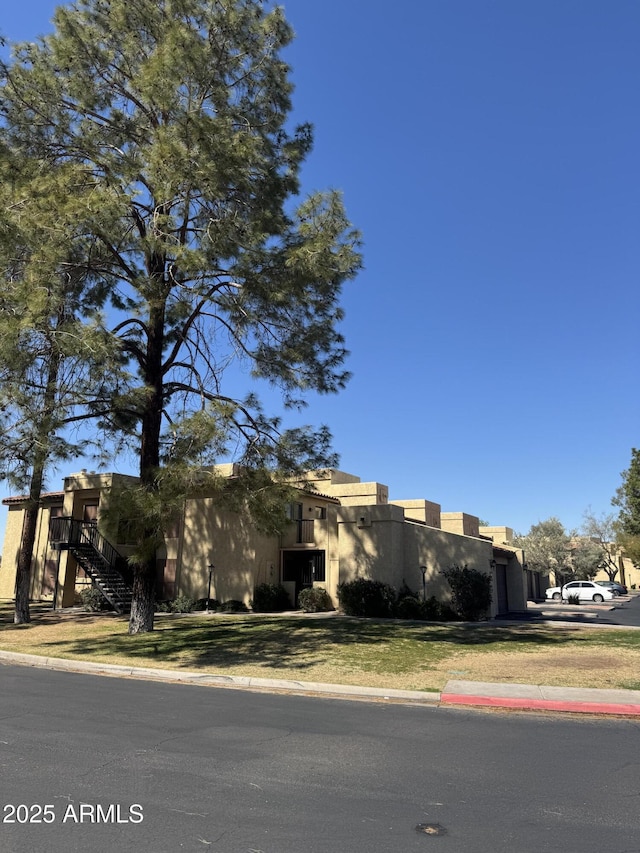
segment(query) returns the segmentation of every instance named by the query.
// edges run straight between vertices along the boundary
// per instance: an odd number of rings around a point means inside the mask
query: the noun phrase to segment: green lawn
[[[583,626],[557,627],[524,624],[515,626],[487,623],[482,625],[411,623],[357,620],[340,617],[212,615],[158,616],[154,632],[129,637],[126,618],[99,614],[60,614],[35,606],[31,625],[13,626],[10,605],[0,605],[0,649],[54,657],[152,667],[196,670],[209,673],[295,679],[407,689],[440,690],[450,678],[592,687],[627,687],[640,689],[640,631],[595,628]]]

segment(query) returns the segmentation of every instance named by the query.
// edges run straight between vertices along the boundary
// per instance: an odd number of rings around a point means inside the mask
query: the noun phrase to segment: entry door
[[[506,565],[497,564],[496,567],[497,606],[497,610],[498,614],[502,614],[507,613],[509,609],[507,587]]]
[[[60,556],[60,550],[53,552],[49,550],[45,561],[42,585],[42,595],[54,595],[57,587],[57,580]],[[63,517],[63,506],[50,506],[50,527],[52,519]],[[52,557],[52,553],[56,555]]]
[[[283,551],[283,582],[295,582],[295,599],[294,606],[297,606],[298,595],[301,590],[313,586],[314,581],[325,581],[325,551],[303,551]]]

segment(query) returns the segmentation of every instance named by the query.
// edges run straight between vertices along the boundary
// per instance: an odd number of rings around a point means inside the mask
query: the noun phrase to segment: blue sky
[[[585,508],[606,513],[634,446],[640,445],[637,383],[640,250],[640,118],[638,111],[640,4],[635,0],[397,0],[392,4],[375,0],[286,0],[283,5],[298,37],[285,56],[293,67],[295,119],[314,122],[316,144],[303,172],[304,191],[334,187],[343,190],[349,218],[363,232],[365,270],[345,288],[343,303],[352,382],[337,398],[312,398],[303,420],[330,425],[343,470],[389,485],[391,498],[426,498],[440,503],[444,511],[464,511],[521,531],[554,514],[569,528],[578,527]],[[28,39],[48,29],[54,0],[26,0],[3,9],[0,31],[11,40]],[[59,488],[64,470],[51,477],[49,487]],[[127,471],[130,459],[112,467]]]

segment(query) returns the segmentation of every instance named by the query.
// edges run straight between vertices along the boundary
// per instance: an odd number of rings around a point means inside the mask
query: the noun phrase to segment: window
[[[314,518],[320,520],[326,518],[326,507],[320,506],[315,506],[313,512],[314,510]]]
[[[290,520],[300,520],[303,516],[303,507],[301,503],[293,502],[286,505],[286,517]]]

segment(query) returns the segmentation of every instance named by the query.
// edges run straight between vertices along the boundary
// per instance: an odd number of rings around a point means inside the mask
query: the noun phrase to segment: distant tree
[[[573,571],[574,577],[580,579],[593,580],[600,569],[604,568],[603,552],[599,544],[591,539],[580,536],[573,536],[571,543],[571,564]]]
[[[54,219],[74,205],[90,239],[75,245],[86,248],[97,240],[104,250],[97,262],[86,254],[86,272],[107,289],[117,338],[128,367],[127,381],[120,385],[101,424],[137,446],[141,487],[122,500],[138,521],[139,543],[133,556],[134,580],[130,633],[153,630],[156,547],[161,543],[168,516],[194,483],[194,469],[217,460],[241,462],[242,476],[230,483],[231,497],[273,529],[284,521],[283,501],[288,477],[304,468],[333,463],[326,428],[282,430],[279,418],[265,416],[254,392],[247,395],[242,370],[227,371],[233,363],[282,391],[285,405],[300,408],[309,392],[332,393],[342,388],[349,377],[343,366],[346,350],[339,330],[341,285],[360,269],[359,237],[348,222],[338,192],[316,193],[298,203],[299,170],[313,143],[309,124],[290,130],[291,86],[288,67],[280,55],[293,36],[281,7],[259,0],[80,0],[55,12],[55,32],[36,43],[19,46],[0,72],[0,112],[9,146],[45,165],[78,167],[93,187],[78,199],[72,182],[53,200],[49,216]]]
[[[595,515],[590,508],[583,513],[583,523],[581,529],[582,536],[597,544],[600,550],[601,567],[607,574],[610,581],[614,581],[619,569],[619,558],[620,546],[618,542],[618,533],[614,514],[607,514]]]
[[[616,522],[616,527],[619,542],[625,553],[633,562],[635,566],[640,566],[640,451],[633,447],[630,465],[628,469],[621,473],[622,483],[612,500],[612,504],[620,509]]]
[[[524,550],[526,563],[531,570],[539,572],[543,575],[547,575],[553,570],[558,586],[565,582],[575,575],[575,569],[572,559],[572,535],[566,531],[560,520],[555,517],[551,517],[532,526],[527,534],[516,534],[512,544]]]

